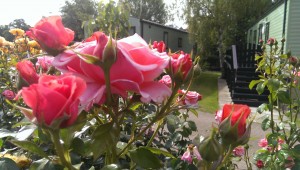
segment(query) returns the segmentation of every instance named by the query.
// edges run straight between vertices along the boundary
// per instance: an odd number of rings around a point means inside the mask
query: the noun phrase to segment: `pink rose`
[[[37,83],[39,78],[39,76],[36,72],[36,70],[33,64],[33,63],[28,60],[23,60],[19,62],[18,62],[16,66],[17,69],[22,78],[30,85],[31,84]]]
[[[267,40],[267,44],[271,46],[275,44],[276,40],[275,38],[270,38]]]
[[[202,99],[202,96],[198,93],[194,91],[190,91],[186,92],[186,90],[179,90],[178,93],[179,93],[179,97],[185,94],[185,96],[183,100],[183,104],[189,106],[194,107],[198,107],[198,101]]]
[[[163,71],[164,68],[168,65],[169,57],[165,54],[156,52],[151,50],[146,42],[139,36],[137,34],[117,41],[117,56],[116,60],[112,65],[110,69],[110,85],[112,94],[117,94],[123,97],[127,97],[128,92],[134,92],[139,94],[143,97],[140,99],[144,102],[150,102],[151,100],[158,103],[162,101],[171,94],[171,90],[166,86],[158,82],[154,81]],[[64,73],[72,73],[81,77],[87,82],[87,88],[82,97],[81,100],[87,108],[94,103],[101,104],[105,102],[106,87],[105,82],[104,73],[101,67],[97,65],[87,63],[82,60],[71,50],[68,50],[54,58],[53,65]],[[83,43],[77,46],[74,50],[79,53],[93,55],[100,59],[102,58],[102,52],[109,38],[102,33],[98,33],[93,35],[98,37],[93,41]]]
[[[44,72],[48,71],[49,67],[52,66],[52,62],[54,58],[55,57],[47,56],[40,56],[42,57],[37,57],[38,61],[37,60],[36,66],[42,68],[42,69]]]
[[[169,87],[171,87],[172,83],[172,80],[170,76],[169,75],[165,75],[162,77],[163,78],[158,81],[163,84],[164,84]]]
[[[190,74],[188,73],[191,73],[193,66],[192,60],[189,54],[185,54],[185,53],[181,51],[180,54],[178,54],[176,53],[171,55],[171,66],[172,72],[178,80],[186,80]]]
[[[2,94],[5,98],[9,100],[13,100],[15,97],[15,93],[13,91],[9,90],[4,90],[2,93]]]
[[[234,156],[236,156],[240,157],[244,155],[245,153],[245,148],[243,146],[240,146],[236,147],[233,151]]]
[[[64,50],[67,45],[74,39],[74,33],[73,31],[69,29],[64,27],[60,16],[51,16],[42,19],[32,28],[28,29],[30,30],[26,32],[26,35],[35,40],[40,44],[41,48],[47,52],[48,53],[55,56],[63,50]]]
[[[193,157],[196,157],[197,160],[202,160],[202,158],[197,148],[197,147],[192,144],[190,145],[189,145],[185,153],[182,155],[181,160],[188,162],[190,164],[192,163],[193,159]]]
[[[23,98],[25,103],[32,109],[32,114],[28,114],[28,112],[23,112],[29,119],[36,122],[37,124],[44,125],[51,127],[54,123],[61,122],[58,126],[62,128],[73,124],[77,118],[79,111],[79,98],[82,94],[86,87],[85,81],[80,78],[73,76],[69,75],[61,76],[53,76],[45,75],[40,77],[38,84],[33,84],[28,87],[22,88],[21,94]]]
[[[164,42],[162,41],[159,42],[155,41],[154,40],[152,47],[152,48],[157,50],[157,51],[161,53],[166,51],[166,46]]]
[[[268,142],[266,138],[261,139],[258,143],[258,146],[263,147],[267,147],[268,146]]]

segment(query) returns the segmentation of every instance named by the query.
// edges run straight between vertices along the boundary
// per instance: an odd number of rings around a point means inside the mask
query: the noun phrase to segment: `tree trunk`
[[[222,28],[220,26],[218,33],[218,48],[219,58],[220,64],[221,74],[221,78],[225,78],[225,71],[223,66],[224,62],[223,46],[223,33],[224,33]]]

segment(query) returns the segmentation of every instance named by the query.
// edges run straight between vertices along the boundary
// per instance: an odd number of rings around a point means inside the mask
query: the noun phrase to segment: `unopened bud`
[[[215,137],[215,132],[213,131],[210,137],[205,138],[200,144],[199,147],[199,151],[203,160],[206,160],[208,162],[212,162],[219,159],[219,158],[221,154],[223,149],[221,144],[219,143]]]
[[[111,37],[112,36],[110,36],[108,41],[103,51],[102,61],[104,65],[109,66],[109,67],[113,64],[115,63],[116,59],[116,47]]]

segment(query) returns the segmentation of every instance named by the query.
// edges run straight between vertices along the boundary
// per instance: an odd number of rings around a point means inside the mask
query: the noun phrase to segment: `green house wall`
[[[293,56],[294,55],[300,57],[300,0],[289,0],[290,2],[289,10],[290,9],[289,13],[288,24],[287,35],[287,39],[286,50],[291,51]]]
[[[284,3],[283,3],[277,7],[277,8],[267,15],[262,18],[254,25],[248,30],[248,43],[254,44],[258,44],[259,38],[258,39],[259,31],[259,25],[262,24],[266,27],[266,23],[270,22],[269,23],[269,38],[276,38],[279,42],[282,38],[283,23],[284,15]],[[256,40],[254,43],[254,32],[256,29]],[[289,4],[287,7],[287,17],[288,19],[289,9]],[[264,39],[266,32],[266,30],[262,35],[264,41],[267,41]],[[252,37],[250,37],[250,32],[252,29]],[[288,24],[286,24],[286,29],[287,31]]]

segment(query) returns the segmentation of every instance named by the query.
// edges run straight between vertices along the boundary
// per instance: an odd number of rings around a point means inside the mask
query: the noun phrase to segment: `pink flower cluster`
[[[64,27],[60,16],[45,17],[25,34],[38,42],[43,50],[54,57],[45,56],[39,57],[36,66],[28,60],[24,60],[18,63],[16,67],[26,84],[19,94],[24,98],[24,102],[32,109],[32,114],[24,113],[30,119],[49,126],[59,119],[62,122],[59,127],[66,127],[73,123],[77,116],[81,108],[88,110],[95,104],[99,105],[104,104],[107,100],[108,94],[112,97],[116,96],[126,98],[133,94],[140,97],[141,102],[150,102],[161,103],[171,95],[172,80],[176,83],[180,85],[189,78],[192,72],[193,64],[189,54],[181,53],[175,53],[170,55],[165,52],[167,46],[162,42],[154,42],[152,48],[137,34],[122,39],[116,40],[108,36],[101,32],[95,32],[92,36],[81,42],[75,43],[71,48],[67,47],[73,40],[74,36],[74,31]],[[195,92],[186,92],[182,90],[181,94],[186,93],[182,104],[194,106],[202,96]],[[62,76],[50,76],[44,75],[50,67],[54,67],[62,73]],[[156,79],[163,73],[165,69],[173,71],[171,77],[165,76],[160,82]]]

